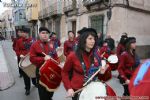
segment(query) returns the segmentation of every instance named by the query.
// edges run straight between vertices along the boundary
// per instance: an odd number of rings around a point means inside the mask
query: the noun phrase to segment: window
[[[103,33],[103,26],[104,16],[102,15],[93,15],[95,16],[91,16],[90,19],[90,26],[95,29],[96,29],[97,32],[99,33],[99,32]]]

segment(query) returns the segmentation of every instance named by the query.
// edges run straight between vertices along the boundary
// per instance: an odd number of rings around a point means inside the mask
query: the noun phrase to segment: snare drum
[[[62,77],[61,76],[61,67],[59,66],[59,62],[58,64],[55,60],[52,59],[50,59],[46,61],[45,62],[42,66],[39,71],[41,72],[39,72],[40,74],[40,79],[39,84],[40,84],[47,89],[47,91],[51,92],[56,90],[59,86],[61,82]]]
[[[103,97],[103,99],[99,97],[113,96],[117,96],[116,95],[112,88],[106,84],[101,82],[92,82],[86,86],[81,92],[79,96],[79,100],[105,100]]]
[[[31,63],[29,59],[30,59],[29,54],[27,54],[24,58],[20,60],[19,65],[20,68],[31,78],[35,78],[36,76],[36,72],[35,74],[36,68],[36,66]]]

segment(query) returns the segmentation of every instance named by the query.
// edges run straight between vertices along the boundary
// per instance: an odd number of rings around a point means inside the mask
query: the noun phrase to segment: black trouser
[[[32,78],[28,77],[26,73],[24,71],[23,72],[21,68],[23,78],[24,80],[25,88],[26,90],[30,90],[31,85],[31,81],[32,79],[32,84],[35,85],[37,85],[36,80],[36,78]]]
[[[54,92],[50,92],[46,90],[46,88],[39,84],[40,75],[39,74],[39,69],[37,67],[36,72],[36,74],[38,87],[38,91],[40,100],[52,100],[52,99]]]
[[[123,84],[124,90],[124,91],[123,95],[126,96],[130,96],[129,89],[128,88],[128,84],[125,84],[124,86]],[[128,75],[126,76],[130,81],[131,76],[132,75]],[[125,83],[125,81],[123,82]]]
[[[23,71],[22,70],[19,66],[19,63],[21,59],[18,55],[17,58],[18,68],[20,76],[22,76]]]

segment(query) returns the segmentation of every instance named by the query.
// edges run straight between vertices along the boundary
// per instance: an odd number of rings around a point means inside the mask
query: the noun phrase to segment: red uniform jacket
[[[65,86],[66,90],[71,89],[71,88],[76,90],[81,88],[83,86],[84,82],[84,72],[81,64],[78,58],[75,53],[76,52],[71,52],[69,56],[67,58],[64,66],[62,70],[62,80],[64,84],[64,88]],[[83,55],[83,59],[86,66],[86,72],[89,70],[90,66],[90,62],[89,57],[90,59],[91,54],[84,53]],[[72,69],[73,71],[72,78],[70,81],[69,77],[69,73]],[[99,76],[100,77],[104,77],[101,73]]]
[[[65,40],[64,47],[64,54],[66,57],[71,53],[69,52],[74,51],[75,43],[75,41],[73,41],[67,40],[66,42]]]
[[[143,78],[139,83],[137,86],[134,86],[133,84],[139,70],[141,66],[139,66],[135,71],[130,81],[129,87],[130,95],[133,96],[146,96],[150,97],[150,91],[149,93],[150,89],[150,68],[148,69]]]
[[[135,69],[134,70],[135,62],[135,57],[126,51],[122,53],[120,57],[120,60],[118,68],[119,73],[124,80],[127,80],[129,78],[126,76],[132,76],[133,73]]]
[[[14,51],[16,52],[16,45],[17,41],[21,38],[15,38],[14,37],[12,46]]]
[[[39,40],[35,42],[34,43],[31,47],[30,50],[30,61],[39,68],[40,66],[41,68],[41,65],[46,61],[44,59],[45,55],[41,53],[43,52],[48,55],[50,52],[54,50],[54,46],[52,45],[48,42],[49,43],[44,43],[40,40]],[[57,53],[53,55],[55,56],[51,57],[58,61],[58,58]]]
[[[30,49],[30,47],[28,47],[31,43],[32,42],[32,38],[24,39],[26,38],[20,38],[18,41],[17,39],[16,48],[15,47],[17,56],[20,56],[21,54],[25,56],[29,51]]]
[[[125,51],[125,47],[121,44],[119,43],[117,47],[117,56],[120,60],[121,53]]]

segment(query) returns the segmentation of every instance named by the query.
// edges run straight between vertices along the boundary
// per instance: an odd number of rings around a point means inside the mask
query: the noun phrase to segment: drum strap
[[[54,49],[55,50],[50,50],[50,43],[48,43],[48,53],[49,51],[48,56],[49,54],[52,58],[56,53],[56,50]],[[40,43],[40,45],[42,49],[42,51],[46,53],[46,52],[42,43]]]
[[[97,72],[95,71],[99,69],[99,67],[94,66],[93,62],[90,66],[90,68],[87,72],[86,67],[86,66],[84,62],[83,58],[80,60],[80,64],[81,63],[84,74],[84,82],[86,82],[87,81],[90,76],[91,78],[91,75],[95,72]],[[99,64],[97,65],[100,66],[101,66],[101,60],[97,53],[96,54],[97,49],[95,50],[94,51],[94,57],[96,57],[96,59],[97,59]],[[93,79],[94,80],[98,79],[97,78],[97,77]]]

